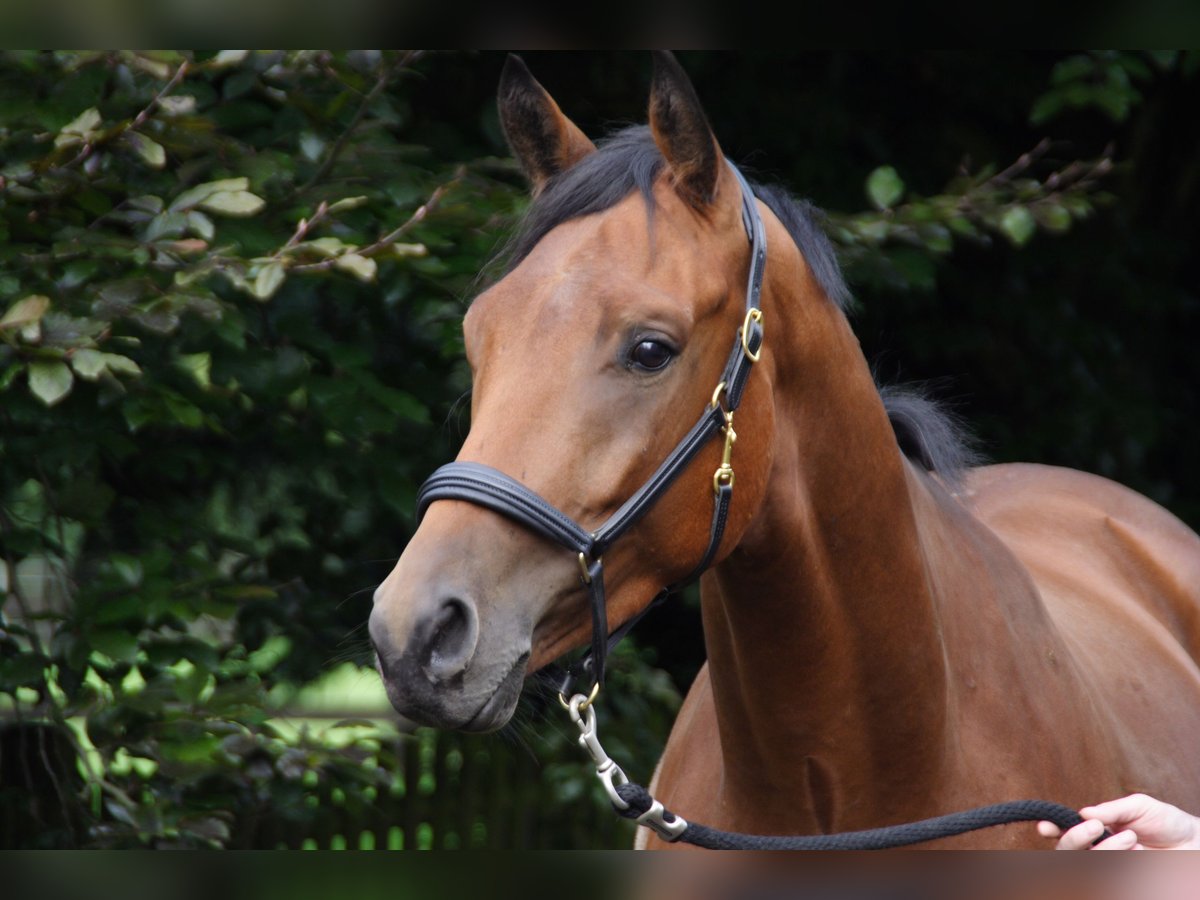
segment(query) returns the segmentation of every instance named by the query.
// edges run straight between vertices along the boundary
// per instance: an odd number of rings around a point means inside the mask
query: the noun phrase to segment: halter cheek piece
[[[603,566],[603,553],[647,512],[710,439],[720,432],[725,438],[722,462],[713,475],[714,505],[709,544],[698,564],[685,578],[661,591],[646,611],[698,576],[709,566],[721,542],[734,487],[731,455],[734,441],[733,416],[741,400],[751,367],[758,360],[763,340],[762,315],[759,305],[766,257],[765,233],[752,190],[736,166],[729,165],[741,188],[743,220],[752,250],[745,302],[745,316],[720,379],[703,414],[650,477],[600,528],[591,533],[536,493],[504,473],[477,462],[454,462],[441,466],[424,482],[417,496],[418,523],[431,503],[440,500],[462,500],[482,506],[508,517],[578,555],[581,580],[589,595],[592,619],[591,651],[584,664],[593,682],[592,696],[603,682],[606,654],[641,616],[628,621],[610,637],[608,633]],[[561,691],[568,696],[575,673],[569,673]]]

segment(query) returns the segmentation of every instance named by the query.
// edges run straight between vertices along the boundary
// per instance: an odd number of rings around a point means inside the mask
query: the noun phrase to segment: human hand
[[[1051,822],[1038,822],[1038,832],[1045,837],[1059,838],[1056,849],[1088,849],[1107,827],[1113,835],[1096,845],[1095,849],[1113,850],[1136,849],[1200,849],[1200,819],[1171,805],[1144,794],[1132,795],[1079,810],[1085,821],[1064,833]]]

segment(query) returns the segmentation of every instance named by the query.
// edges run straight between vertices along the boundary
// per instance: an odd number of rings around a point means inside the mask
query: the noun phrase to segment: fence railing
[[[467,848],[514,849],[622,848],[632,846],[634,828],[589,792],[565,798],[555,785],[544,779],[541,765],[527,749],[512,745],[493,735],[476,736],[424,729],[399,738],[401,763],[392,791],[379,792],[367,806],[350,805],[337,793],[316,788],[305,798],[310,807],[303,816],[267,815],[233,823],[231,848],[391,849],[444,849]]]

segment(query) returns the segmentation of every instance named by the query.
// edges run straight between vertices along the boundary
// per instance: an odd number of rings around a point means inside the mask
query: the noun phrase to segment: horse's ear
[[[542,189],[549,178],[571,167],[596,148],[577,126],[566,117],[544,87],[534,78],[525,64],[519,57],[509,54],[501,74],[498,92],[500,121],[508,144],[531,182],[535,196]]]
[[[692,84],[675,57],[668,51],[655,51],[649,114],[651,129],[656,143],[671,169],[677,189],[690,202],[698,206],[713,201],[720,170],[722,155]]]

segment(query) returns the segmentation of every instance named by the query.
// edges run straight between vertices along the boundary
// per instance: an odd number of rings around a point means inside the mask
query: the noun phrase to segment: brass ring
[[[757,352],[752,352],[748,343],[749,332],[751,320],[761,325],[763,318],[763,314],[761,310],[755,307],[751,307],[746,314],[741,331],[741,343],[745,354],[753,363],[758,361],[761,355],[761,351],[762,347],[761,343]]]
[[[589,694],[579,706],[579,711],[581,712],[587,709],[595,700],[600,690],[600,682],[595,682]],[[562,692],[558,692],[558,698],[560,703],[564,709],[570,711],[571,705],[564,696]],[[572,700],[577,696],[582,695],[573,695]]]
[[[719,398],[722,392],[726,389],[727,385],[725,381],[721,381],[714,390],[710,403],[710,407],[716,409],[719,405]]]
[[[735,472],[730,468],[723,466],[714,471],[713,482],[714,493],[719,494],[722,486],[734,487]]]

